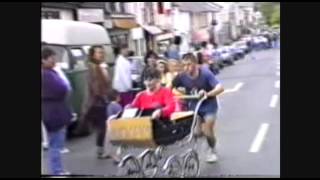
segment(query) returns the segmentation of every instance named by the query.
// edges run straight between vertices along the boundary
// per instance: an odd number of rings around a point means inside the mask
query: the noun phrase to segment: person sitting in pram
[[[176,111],[176,104],[174,96],[171,90],[171,89],[164,87],[161,86],[161,75],[159,71],[154,68],[150,68],[146,70],[144,83],[146,87],[146,90],[139,93],[138,93],[133,101],[130,106],[131,107],[146,111],[151,110],[153,111],[151,115],[153,120],[154,119],[169,120],[172,113]]]
[[[153,130],[156,144],[160,145],[166,145],[171,144],[178,140],[182,139],[190,130],[185,126],[191,126],[191,121],[180,123],[173,123],[170,119],[171,115],[175,112],[179,111],[180,107],[171,89],[161,86],[161,72],[154,68],[150,68],[146,70],[144,83],[147,89],[137,94],[134,100],[128,107],[132,108],[136,108],[142,111],[142,116],[146,116],[151,115],[153,122]]]

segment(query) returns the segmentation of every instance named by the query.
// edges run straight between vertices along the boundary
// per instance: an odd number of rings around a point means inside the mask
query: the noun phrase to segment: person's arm
[[[173,79],[173,77],[171,73],[166,73],[166,86],[167,88],[171,88]]]
[[[172,85],[173,94],[177,95],[181,95],[186,94],[186,93],[185,89],[181,88],[182,85],[180,79],[181,78],[180,75],[177,75],[172,81],[171,87]]]
[[[141,107],[141,102],[142,92],[141,92],[137,94],[133,101],[130,105],[129,107],[138,108],[140,109]]]
[[[208,81],[211,86],[214,87],[211,91],[207,92],[205,92],[205,95],[208,97],[214,97],[220,94],[224,91],[224,89],[222,85],[216,78],[212,72],[208,72],[206,73],[207,79]]]
[[[164,91],[165,95],[164,94],[165,100],[164,98],[165,105],[166,106],[161,109],[161,115],[164,117],[170,117],[170,115],[174,112],[176,108],[176,104],[173,93],[172,92],[169,88],[168,90]]]

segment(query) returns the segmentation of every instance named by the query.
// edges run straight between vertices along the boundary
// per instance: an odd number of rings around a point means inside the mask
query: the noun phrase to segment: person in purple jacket
[[[55,175],[66,175],[71,174],[64,170],[60,151],[64,146],[65,139],[66,133],[66,128],[71,121],[72,117],[71,111],[66,100],[68,93],[68,86],[64,81],[53,68],[55,67],[56,61],[55,57],[55,53],[52,49],[48,48],[44,48],[42,51],[42,66],[41,70],[42,76],[42,91],[41,98],[42,118],[45,126],[48,132],[49,144],[49,166],[51,171],[50,174]]]

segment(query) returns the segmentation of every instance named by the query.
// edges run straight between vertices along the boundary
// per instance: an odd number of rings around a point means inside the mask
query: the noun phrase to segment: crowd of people
[[[150,50],[144,57],[145,65],[141,75],[141,80],[137,84],[143,89],[137,93],[132,90],[135,82],[132,78],[131,70],[132,66],[130,56],[133,52],[129,50],[127,46],[120,47],[115,63],[113,80],[107,69],[100,65],[105,61],[105,52],[103,46],[92,46],[89,50],[87,63],[88,71],[87,83],[88,92],[85,96],[83,122],[92,125],[96,130],[97,159],[113,158],[114,162],[119,162],[120,158],[118,154],[108,145],[106,134],[106,122],[109,117],[120,112],[125,108],[133,107],[141,109],[154,109],[151,115],[152,119],[168,120],[172,113],[186,109],[194,110],[197,100],[192,101],[186,106],[176,96],[183,94],[197,94],[201,97],[208,97],[200,108],[199,115],[202,120],[198,125],[198,127],[206,138],[209,148],[206,161],[211,162],[217,161],[216,148],[215,150],[216,138],[214,129],[217,118],[218,109],[217,96],[224,91],[223,87],[210,69],[210,62],[205,50],[197,57],[192,53],[188,53],[180,57],[176,46],[172,45],[167,54],[168,59],[160,58],[156,52]],[[56,66],[56,61],[55,52],[49,48],[43,48],[42,53],[42,119],[45,127],[48,132],[49,150],[49,160],[50,174],[57,175],[69,174],[63,167],[61,155],[61,151],[64,147],[67,126],[70,124],[72,117],[72,110],[68,103],[68,98],[72,92],[72,89],[69,82],[59,71],[55,70]]]

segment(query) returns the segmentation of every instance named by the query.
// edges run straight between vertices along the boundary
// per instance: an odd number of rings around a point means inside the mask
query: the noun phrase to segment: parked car
[[[222,61],[224,65],[230,65],[234,64],[233,59],[232,53],[230,51],[226,46],[224,46],[218,49],[219,54],[220,53]]]
[[[238,60],[244,57],[244,52],[243,50],[239,48],[234,45],[230,45],[229,47],[228,45],[228,48],[232,55],[234,60]]]
[[[212,56],[217,65],[218,65],[219,69],[223,69],[224,67],[223,58],[222,60],[221,52],[219,50],[215,49],[213,49],[212,54]]]
[[[250,50],[250,49],[247,44],[250,39],[245,40],[247,41],[244,40],[238,41],[233,44],[233,45],[243,53],[243,56],[251,51]]]

